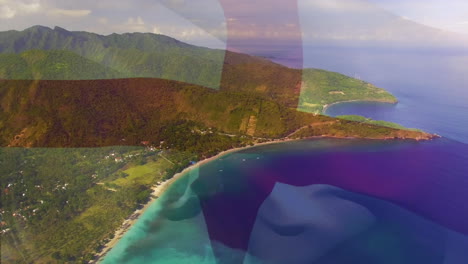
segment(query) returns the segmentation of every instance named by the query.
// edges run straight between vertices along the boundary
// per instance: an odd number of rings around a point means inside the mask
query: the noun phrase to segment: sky
[[[71,30],[82,30],[104,34],[134,32],[149,32],[167,35],[192,44],[221,48],[226,46],[227,38],[232,43],[245,42],[261,44],[268,43],[319,43],[323,41],[332,41],[344,43],[363,42],[373,43],[384,42],[393,45],[417,45],[423,43],[446,43],[455,42],[468,36],[468,1],[464,0],[284,0],[107,0],[0,0],[0,30],[21,30],[34,25],[58,26]]]
[[[468,1],[464,0],[372,0],[376,3],[394,13],[417,22],[437,28],[444,29],[450,31],[464,34],[468,34]]]

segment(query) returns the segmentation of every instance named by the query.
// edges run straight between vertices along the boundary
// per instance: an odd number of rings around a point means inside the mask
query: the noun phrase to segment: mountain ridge
[[[55,73],[51,77],[46,74],[35,74],[46,78],[30,78],[55,80],[78,79],[150,78],[168,79],[222,90],[252,92],[280,101],[285,105],[308,112],[321,113],[324,105],[341,101],[361,99],[396,103],[396,99],[384,90],[339,74],[315,69],[292,69],[264,58],[234,52],[209,49],[186,44],[170,37],[149,33],[129,33],[104,36],[93,33],[72,31],[57,27],[53,29],[41,26],[37,26],[21,31],[15,31],[10,39],[7,32],[0,32],[0,53],[24,52],[29,49],[46,49],[42,52],[56,52],[55,49],[67,50],[105,67],[114,72],[100,75],[92,74],[83,74],[86,76],[68,75],[61,78],[55,70],[47,67],[55,65],[54,57],[49,65],[45,62],[41,70]],[[30,79],[25,77],[13,78],[6,70],[0,71],[0,79]],[[175,47],[171,46],[175,42]]]
[[[218,89],[224,62],[224,51],[199,47],[184,43],[168,36],[146,33],[111,34],[107,36],[81,31],[71,31],[58,27],[53,29],[42,26],[36,26],[20,31],[8,31],[0,32],[0,53],[21,53],[30,49],[49,50],[66,50],[71,51],[85,58],[122,73],[125,77],[144,77],[163,78],[192,83],[212,88]]]

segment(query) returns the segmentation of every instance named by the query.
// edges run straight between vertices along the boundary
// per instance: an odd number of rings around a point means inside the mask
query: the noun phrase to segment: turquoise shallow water
[[[298,263],[457,263],[468,259],[465,253],[468,248],[468,212],[465,208],[468,167],[461,162],[468,159],[467,145],[444,139],[429,142],[320,139],[262,146],[227,155],[192,171],[178,181],[159,199],[147,211],[107,256],[103,263],[281,263],[293,259]]]
[[[163,212],[165,208],[169,203],[173,206],[181,206],[186,202],[194,199],[194,194],[188,187],[198,176],[198,170],[196,167],[169,187],[167,191],[153,203],[117,244],[107,255],[102,263],[119,263],[123,261],[129,263],[215,263],[203,216],[202,215],[180,222],[173,222],[163,217]],[[154,245],[153,250],[143,252],[139,251],[139,247],[150,245]],[[130,251],[133,251],[132,257],[121,258]],[[178,200],[175,203],[170,203],[173,199]],[[200,205],[195,204],[194,207],[200,207]]]
[[[203,264],[218,263],[213,252],[213,242],[209,239],[205,218],[201,213],[202,209],[199,198],[191,186],[199,178],[200,168],[195,167],[171,185],[162,196],[155,200],[138,220],[124,235],[113,249],[106,254],[101,263],[175,263],[196,263]],[[202,167],[218,168],[223,167],[222,163],[234,157],[235,161],[239,162],[252,155],[237,154],[226,155]],[[218,249],[222,249],[228,255],[228,259],[233,258],[237,255],[244,257],[245,252],[220,245],[216,245]]]

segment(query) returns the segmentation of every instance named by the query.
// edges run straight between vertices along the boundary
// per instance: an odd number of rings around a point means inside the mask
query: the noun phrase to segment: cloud
[[[135,26],[140,26],[145,25],[145,23],[141,17],[139,15],[138,17],[134,19],[133,17],[129,17],[126,24],[129,25],[133,26],[137,25]]]
[[[219,34],[224,33],[222,28],[217,29],[213,29],[209,31],[204,30],[204,29],[193,26],[189,28],[188,27],[172,25],[167,25],[165,26],[153,26],[152,31],[155,34],[161,34],[170,36],[183,41],[194,40],[199,40],[208,38],[212,38]]]
[[[11,19],[18,15],[35,13],[39,11],[40,11],[41,7],[40,0],[23,1],[19,0],[0,0],[0,19]]]
[[[3,19],[9,19],[14,17],[16,13],[16,11],[10,7],[8,6],[0,6],[0,18]]]
[[[28,2],[16,1],[13,2],[17,3],[17,4],[20,11],[26,13],[33,13],[39,11],[41,7],[40,2],[40,0],[36,0]]]
[[[48,14],[53,15],[63,16],[76,17],[82,17],[87,16],[92,12],[91,10],[81,9],[60,9],[56,8],[49,11]]]
[[[171,24],[189,29],[195,27],[201,29],[223,42],[226,40],[226,16],[219,0],[199,0],[195,1],[181,0],[156,0],[160,4],[159,9],[163,12],[178,20],[178,23]],[[231,17],[230,16],[232,22],[236,18]],[[163,23],[168,25],[168,23]]]
[[[151,32],[150,28],[147,26],[143,19],[139,16],[135,17],[129,17],[126,22],[116,27],[117,31],[124,32]]]
[[[154,26],[152,32],[152,33],[157,34],[163,34],[160,28],[156,26]]]

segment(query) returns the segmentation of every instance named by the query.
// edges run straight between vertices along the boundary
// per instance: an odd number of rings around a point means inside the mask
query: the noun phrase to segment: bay
[[[318,139],[262,146],[248,149],[224,156],[191,172],[179,180],[159,199],[150,208],[107,255],[102,263],[369,263],[417,263],[452,264],[468,262],[468,210],[466,206],[468,183],[468,96],[464,66],[468,65],[465,51],[424,51],[385,49],[351,49],[323,47],[308,47],[304,54],[304,66],[336,71],[371,82],[392,92],[400,101],[395,105],[359,102],[336,104],[327,109],[327,115],[358,114],[378,120],[389,121],[439,134],[444,138],[426,142]]]

